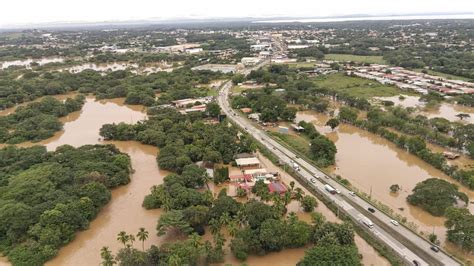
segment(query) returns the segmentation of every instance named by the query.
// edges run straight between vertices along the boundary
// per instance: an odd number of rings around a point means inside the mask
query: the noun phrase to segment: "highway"
[[[250,121],[235,113],[231,108],[229,104],[229,93],[233,83],[230,81],[223,85],[217,99],[220,106],[228,118],[251,135],[258,141],[279,158],[282,163],[292,166],[295,161],[300,167],[298,173],[301,177],[306,179],[319,193],[331,199],[338,207],[342,209],[355,220],[361,222],[364,217],[368,217],[374,224],[373,229],[364,225],[364,227],[380,240],[395,251],[409,265],[460,265],[457,261],[453,259],[447,254],[441,251],[437,252],[430,250],[431,244],[427,241],[401,225],[397,226],[393,225],[389,216],[381,212],[374,206],[356,196],[351,195],[349,190],[333,180],[320,170],[277,142],[269,136],[262,130],[252,125]],[[335,195],[331,194],[323,187],[328,184],[341,192]],[[257,69],[269,62],[265,61],[251,69],[246,69],[242,73],[246,75],[253,69]],[[376,209],[375,213],[371,213],[366,210],[370,207]]]

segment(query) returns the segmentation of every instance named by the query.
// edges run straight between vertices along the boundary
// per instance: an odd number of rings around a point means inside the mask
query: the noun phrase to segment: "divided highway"
[[[350,191],[333,180],[314,166],[306,161],[300,158],[294,153],[267,135],[264,131],[259,129],[254,126],[246,119],[235,113],[229,105],[228,96],[233,84],[229,81],[223,85],[218,97],[218,103],[228,118],[247,132],[274,154],[285,164],[290,165],[295,161],[301,168],[297,173],[304,178],[321,194],[329,198],[355,220],[361,222],[367,216],[375,225],[371,228],[365,226],[366,230],[371,231],[372,234],[396,252],[409,265],[460,265],[457,261],[453,259],[447,254],[441,251],[436,253],[430,249],[431,244],[427,241],[401,225],[396,226],[391,223],[391,218],[378,210],[367,202],[356,196],[351,195]],[[341,192],[334,195],[325,190],[324,185],[328,184]],[[375,209],[375,213],[371,213],[367,211],[369,207]],[[255,69],[267,63],[267,61],[252,69]],[[248,74],[251,70],[245,70],[242,74]]]

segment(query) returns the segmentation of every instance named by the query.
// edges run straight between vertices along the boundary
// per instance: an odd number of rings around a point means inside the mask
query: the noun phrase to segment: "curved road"
[[[414,260],[420,265],[460,265],[457,261],[453,259],[447,254],[441,251],[436,253],[430,249],[431,244],[427,241],[401,225],[395,226],[390,222],[392,218],[379,211],[371,214],[366,210],[370,207],[376,210],[376,207],[361,199],[356,196],[352,196],[349,190],[339,184],[317,168],[303,159],[297,157],[297,155],[274,140],[263,131],[255,127],[246,119],[235,113],[229,105],[228,96],[232,85],[231,80],[223,85],[218,97],[218,103],[228,118],[250,134],[270,151],[274,153],[282,162],[291,166],[294,161],[302,168],[297,173],[307,180],[321,194],[329,198],[347,213],[355,220],[360,221],[366,216],[374,222],[374,227],[370,229],[364,225],[365,229],[371,231],[374,236],[390,247],[404,259],[408,265],[415,265]],[[326,191],[324,187],[326,183],[339,190],[340,194],[333,195]],[[256,69],[268,62],[264,62],[252,69]],[[251,70],[245,70],[242,74],[248,74]]]

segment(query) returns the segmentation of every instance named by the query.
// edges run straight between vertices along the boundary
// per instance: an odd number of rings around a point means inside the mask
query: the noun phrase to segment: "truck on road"
[[[337,193],[336,189],[335,189],[331,186],[327,184],[324,186],[327,191],[332,194],[336,194]]]
[[[368,218],[364,216],[361,216],[360,219],[360,221],[368,227],[372,229],[374,226],[373,222]]]

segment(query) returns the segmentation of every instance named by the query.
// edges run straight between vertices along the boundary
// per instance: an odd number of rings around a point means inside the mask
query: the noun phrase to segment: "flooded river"
[[[336,166],[327,170],[348,179],[355,187],[387,205],[397,213],[416,223],[422,231],[430,233],[434,231],[440,240],[444,243],[446,230],[444,226],[445,218],[433,216],[417,207],[411,206],[405,200],[416,184],[428,178],[433,177],[444,179],[452,183],[457,183],[462,191],[468,195],[470,199],[474,200],[474,192],[469,190],[441,172],[415,156],[398,147],[394,144],[374,134],[346,124],[342,124],[334,131],[324,125],[329,118],[328,116],[311,111],[297,112],[296,121],[302,121],[313,122],[318,130],[332,140],[337,145]],[[396,194],[390,193],[389,188],[393,183],[401,186],[401,191]],[[473,213],[474,207],[471,203],[469,208]]]
[[[25,143],[20,146],[46,145],[49,151],[61,145],[67,144],[77,146],[88,144],[111,143],[115,145],[122,151],[130,155],[134,172],[128,185],[120,187],[112,191],[112,199],[91,223],[89,229],[78,233],[73,241],[61,249],[56,257],[45,265],[98,265],[100,261],[100,248],[107,245],[114,253],[123,246],[116,239],[117,233],[123,230],[129,233],[136,233],[140,227],[145,227],[150,233],[150,237],[145,243],[145,248],[153,244],[158,245],[166,241],[172,241],[179,238],[171,233],[161,237],[156,236],[156,223],[162,210],[145,210],[141,205],[144,197],[153,185],[160,184],[167,173],[157,167],[156,160],[157,148],[131,141],[121,141],[102,142],[98,133],[101,126],[107,123],[134,123],[147,117],[142,106],[124,106],[124,99],[118,99],[98,101],[91,97],[87,97],[85,105],[81,111],[70,114],[60,119],[64,124],[64,130],[56,133],[53,137],[38,143]],[[304,255],[305,248],[298,248],[270,254],[263,256],[250,256],[246,263],[250,265],[295,265]],[[387,261],[376,253],[371,246],[358,236],[356,236],[356,242],[363,259],[364,265],[388,265]],[[289,206],[289,210],[296,212],[301,220],[310,221],[310,216],[302,211],[297,202],[292,202]],[[325,215],[329,221],[339,221],[332,212],[321,203],[316,210]],[[261,157],[267,169],[283,172],[265,158]],[[233,257],[228,249],[225,263],[242,264]],[[292,180],[291,176],[283,175],[283,179],[287,184]],[[9,265],[5,258],[0,258],[0,265]],[[135,243],[137,248],[141,248],[141,243]]]

